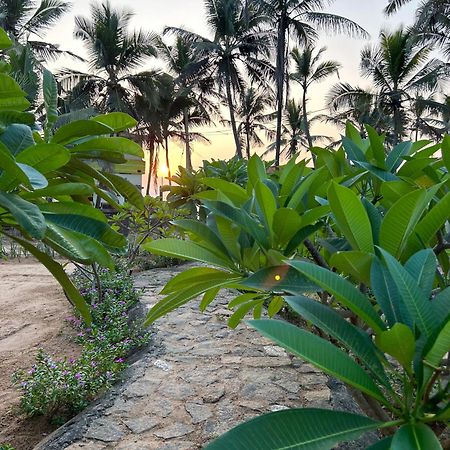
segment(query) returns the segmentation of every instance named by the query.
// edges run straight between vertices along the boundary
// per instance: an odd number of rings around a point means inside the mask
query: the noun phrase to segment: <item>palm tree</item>
[[[274,120],[274,114],[268,111],[273,105],[273,99],[272,95],[266,93],[262,90],[251,87],[247,87],[241,94],[239,104],[236,109],[238,132],[248,160],[251,156],[251,146],[255,145],[260,147],[264,145],[264,140],[260,137],[260,133],[264,133],[266,138],[270,139],[274,137],[274,133],[269,124]]]
[[[55,57],[63,53],[67,53],[73,56],[77,56],[69,52],[62,52],[57,45],[42,40],[47,30],[52,26],[69,10],[71,5],[68,1],[60,0],[43,0],[39,1],[27,0],[0,0],[0,27],[4,29],[8,33],[15,43],[21,46],[28,45],[35,57],[39,60],[47,60]]]
[[[338,71],[341,66],[338,62],[332,60],[320,61],[322,55],[326,49],[325,47],[320,48],[315,54],[313,45],[308,45],[301,50],[297,47],[293,49],[291,53],[295,66],[295,71],[291,73],[290,78],[299,84],[302,90],[302,106],[305,131],[309,147],[313,146],[307,112],[307,95],[309,87],[313,84],[322,81],[330,76],[334,74],[338,74]],[[315,156],[313,153],[313,160],[315,160]]]
[[[444,80],[448,75],[446,65],[437,59],[429,59],[431,48],[427,45],[418,42],[413,30],[401,28],[393,32],[381,31],[380,36],[380,43],[376,46],[363,49],[361,55],[361,71],[363,76],[370,77],[379,91],[382,103],[386,105],[393,118],[393,140],[394,146],[404,134],[405,130],[407,109],[406,105],[413,96],[419,93],[433,92],[438,86],[439,82]]]
[[[100,111],[122,111],[132,113],[132,106],[131,97],[127,84],[131,76],[130,71],[141,66],[147,57],[156,56],[156,51],[154,45],[154,36],[149,33],[138,31],[131,32],[128,28],[132,14],[129,10],[116,10],[112,8],[110,3],[107,1],[99,5],[91,4],[91,18],[75,17],[75,37],[83,41],[88,51],[90,68],[91,73],[84,73],[70,70],[62,71],[61,75],[74,80],[80,93],[88,97],[97,96],[96,105]]]
[[[366,137],[366,131],[364,125],[367,124],[377,130],[380,134],[392,127],[391,121],[388,112],[381,102],[379,93],[371,89],[365,89],[357,86],[353,86],[348,83],[341,82],[334,85],[329,92],[326,99],[330,110],[330,114],[320,116],[321,120],[335,125],[340,128],[345,128],[346,121],[351,121],[355,127],[357,127],[362,137]]]
[[[207,13],[207,22],[214,36],[212,40],[192,32],[177,28],[168,28],[167,31],[172,32],[192,42],[198,61],[196,65],[197,70],[207,70],[208,76],[216,80],[218,91],[225,89],[231,124],[236,147],[236,155],[242,159],[242,149],[236,120],[234,96],[242,92],[244,88],[244,78],[248,77],[253,81],[261,83],[266,81],[271,72],[271,66],[267,59],[270,55],[271,45],[271,33],[261,29],[267,19],[263,12],[256,2],[248,2],[244,3],[240,0],[205,0],[205,6]]]
[[[430,44],[439,46],[448,59],[450,56],[450,0],[423,0],[416,12],[415,24],[414,25],[415,32],[422,41]],[[404,5],[412,0],[391,0],[385,9],[386,14],[392,14],[398,11]]]
[[[288,79],[287,75],[288,71],[289,38],[292,34],[300,43],[306,44],[317,40],[319,30],[338,32],[343,32],[349,35],[367,37],[367,32],[356,23],[341,16],[324,12],[324,7],[332,2],[328,0],[255,0],[264,7],[269,23],[277,30],[276,51],[276,68],[275,75],[277,91],[277,117],[275,163],[279,164],[281,145],[283,111],[285,104],[286,91],[285,86]]]
[[[192,156],[191,141],[193,136],[190,132],[190,125],[208,125],[212,123],[212,115],[218,113],[217,109],[214,104],[210,101],[209,97],[215,94],[213,90],[214,84],[210,78],[205,76],[205,72],[196,70],[197,61],[192,42],[181,36],[177,36],[174,45],[168,45],[159,37],[157,41],[158,56],[165,62],[170,74],[174,76],[174,83],[183,91],[183,95],[188,97],[190,102],[183,111],[183,121],[186,164],[185,166],[187,170],[192,170]]]

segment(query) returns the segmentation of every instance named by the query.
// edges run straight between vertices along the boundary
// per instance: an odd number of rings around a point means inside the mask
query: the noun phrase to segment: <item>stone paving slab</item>
[[[225,307],[233,293],[223,293],[205,315],[198,311],[198,302],[192,302],[157,322],[157,345],[149,348],[125,373],[124,382],[116,387],[96,404],[89,408],[37,446],[35,450],[102,450],[106,449],[127,450],[191,450],[203,448],[205,444],[240,423],[265,412],[296,407],[330,407],[330,390],[327,385],[327,377],[311,366],[291,356],[244,324],[234,331],[227,328],[226,319],[232,313]],[[158,294],[164,284],[179,271],[185,267],[147,271],[135,277],[137,286],[144,288],[143,303],[149,308],[161,298]]]

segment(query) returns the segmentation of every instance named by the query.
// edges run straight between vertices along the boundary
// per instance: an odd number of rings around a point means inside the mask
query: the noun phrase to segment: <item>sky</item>
[[[325,58],[335,60],[341,63],[342,67],[339,72],[339,78],[335,76],[312,88],[308,99],[308,109],[313,112],[321,110],[325,107],[324,98],[331,86],[340,80],[366,87],[370,85],[370,81],[360,78],[358,66],[360,51],[366,45],[376,43],[380,29],[396,29],[400,24],[407,25],[412,23],[415,11],[420,0],[414,0],[389,19],[382,13],[388,0],[336,0],[326,11],[344,16],[355,21],[372,35],[370,40],[355,39],[344,36],[333,36],[322,34],[318,45],[327,47]],[[121,0],[109,0],[113,7],[130,8],[136,13],[131,23],[133,27],[160,33],[165,26],[183,27],[209,37],[209,31],[204,19],[203,0],[134,0],[133,2]],[[61,21],[47,33],[46,40],[59,45],[61,49],[70,50],[82,56],[86,56],[82,43],[73,39],[74,15],[89,15],[90,0],[73,0],[71,11],[63,17]],[[204,129],[204,134],[212,141],[211,145],[194,144],[193,155],[194,166],[200,164],[202,160],[211,158],[222,159],[232,157],[234,153],[234,142],[230,131],[221,129]],[[80,70],[87,69],[78,62],[64,58],[51,65],[52,70],[62,67],[69,67]],[[171,156],[173,168],[183,163],[183,150],[174,143],[171,150]],[[337,132],[324,125],[319,125],[312,131],[317,134],[333,134]],[[150,60],[145,64],[144,69],[156,67],[156,63]],[[293,97],[299,93],[292,90]]]

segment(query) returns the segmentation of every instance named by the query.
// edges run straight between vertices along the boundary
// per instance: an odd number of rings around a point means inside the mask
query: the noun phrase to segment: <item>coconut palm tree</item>
[[[205,0],[205,6],[207,14],[207,22],[214,37],[210,39],[189,31],[177,28],[168,28],[166,31],[175,33],[191,42],[195,50],[198,61],[196,65],[197,70],[207,70],[208,76],[216,80],[218,91],[224,90],[229,111],[231,125],[235,142],[237,156],[242,158],[242,148],[236,121],[235,104],[235,96],[243,91],[245,84],[243,79],[247,78],[260,83],[265,82],[272,71],[269,61],[272,39],[272,32],[261,29],[267,19],[257,2],[243,2],[239,0]]]
[[[421,40],[430,44],[439,46],[448,59],[450,56],[450,0],[423,0],[417,9],[414,27],[416,33]],[[386,14],[392,14],[398,11],[404,5],[412,0],[391,0],[385,9]]]
[[[174,82],[180,90],[184,91],[183,95],[189,97],[190,103],[183,111],[183,117],[184,139],[186,163],[185,167],[188,171],[192,169],[192,154],[191,143],[193,136],[190,130],[190,125],[210,125],[212,122],[212,116],[218,114],[218,110],[216,106],[210,99],[211,96],[216,96],[214,89],[214,84],[211,78],[206,76],[205,70],[197,70],[197,63],[196,54],[192,45],[192,42],[181,36],[177,36],[174,45],[169,45],[159,36],[157,42],[158,55],[165,62],[170,74],[174,76]]]
[[[70,8],[70,2],[63,0],[43,0],[39,1],[27,0],[0,0],[0,27],[3,28],[18,45],[24,46],[28,45],[33,55],[39,60],[47,60],[65,53],[76,56],[69,52],[62,52],[57,45],[44,41],[45,32],[55,24]]]
[[[245,149],[247,159],[251,158],[251,146],[254,145],[260,147],[264,146],[264,141],[260,134],[263,133],[265,138],[270,139],[274,139],[274,133],[269,124],[275,119],[274,113],[269,111],[273,108],[273,96],[264,92],[263,90],[252,87],[246,87],[241,94],[239,103],[236,110],[238,130],[242,145]]]
[[[438,87],[439,83],[448,77],[448,66],[438,59],[430,59],[431,48],[427,45],[418,42],[413,29],[400,28],[394,32],[382,31],[380,35],[380,41],[377,46],[363,48],[361,55],[361,71],[362,75],[371,79],[378,90],[381,103],[386,105],[388,111],[392,114],[393,124],[393,140],[394,146],[404,134],[407,118],[408,104],[412,98],[420,93],[434,92]]]
[[[276,68],[275,75],[277,91],[277,118],[275,164],[279,164],[281,145],[283,112],[286,99],[286,83],[288,79],[289,43],[291,35],[302,45],[315,41],[320,30],[345,33],[352,36],[367,37],[367,32],[353,21],[341,16],[324,12],[325,7],[332,2],[328,0],[256,0],[265,9],[268,22],[277,30],[276,49]]]
[[[309,44],[302,49],[297,47],[292,50],[291,55],[294,62],[295,68],[294,72],[290,76],[291,79],[299,84],[302,90],[302,106],[305,131],[309,147],[313,146],[307,112],[307,94],[310,86],[327,78],[334,74],[338,74],[339,68],[342,66],[338,62],[331,60],[321,61],[321,57],[326,50],[326,47],[322,47],[316,53],[313,46]],[[315,156],[313,153],[313,160],[315,160]]]
[[[154,35],[141,31],[129,31],[129,24],[133,14],[127,10],[119,10],[113,9],[109,1],[99,4],[91,4],[91,18],[76,16],[75,21],[75,37],[84,43],[88,51],[88,59],[91,74],[68,70],[61,72],[62,77],[73,81],[81,95],[88,97],[96,97],[96,107],[101,111],[121,111],[132,113],[132,98],[127,85],[131,75],[131,71],[142,65],[148,57],[156,56],[156,50],[154,46]]]

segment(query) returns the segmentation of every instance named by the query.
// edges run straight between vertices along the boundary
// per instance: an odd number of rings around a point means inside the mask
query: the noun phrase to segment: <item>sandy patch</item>
[[[39,347],[57,357],[65,356],[69,357],[76,356],[79,349],[73,341],[74,333],[64,319],[72,314],[72,310],[59,285],[45,268],[33,260],[27,259],[19,262],[0,262],[0,443],[10,443],[18,450],[29,450],[47,434],[54,429],[41,418],[30,420],[17,417],[18,392],[11,384],[11,374],[18,369],[30,369]]]

